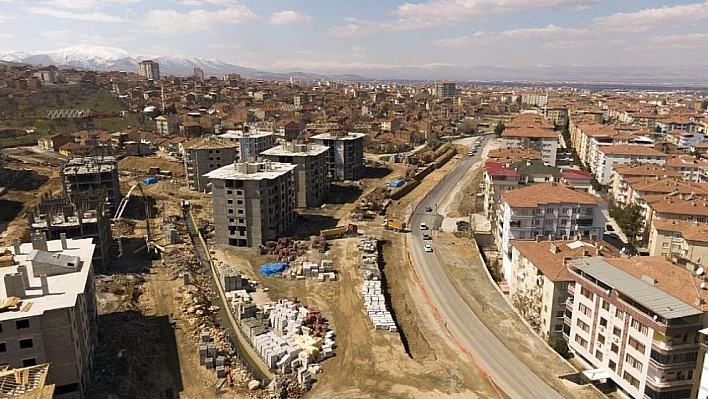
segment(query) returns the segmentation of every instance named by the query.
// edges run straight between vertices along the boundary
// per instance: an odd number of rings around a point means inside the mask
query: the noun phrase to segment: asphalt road
[[[471,352],[476,361],[489,373],[493,380],[502,391],[512,398],[527,399],[535,398],[542,399],[559,399],[564,398],[530,370],[505,347],[503,343],[490,332],[462,299],[446,276],[436,255],[434,233],[432,241],[423,241],[422,235],[425,231],[420,230],[420,223],[424,221],[430,230],[440,228],[443,218],[435,213],[436,207],[450,190],[456,185],[475,162],[480,161],[481,149],[475,156],[466,156],[430,193],[416,208],[410,220],[410,232],[407,237],[407,242],[413,263],[422,283],[435,306],[446,323],[447,327],[458,341]],[[426,253],[422,247],[429,242],[433,247],[433,252]],[[425,212],[426,207],[431,207],[433,212]]]

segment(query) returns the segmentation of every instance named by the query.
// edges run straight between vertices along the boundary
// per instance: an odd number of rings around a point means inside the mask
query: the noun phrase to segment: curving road
[[[543,399],[560,399],[564,398],[530,370],[506,348],[506,346],[489,331],[459,295],[445,274],[435,252],[424,252],[423,245],[430,242],[435,249],[434,241],[424,241],[422,235],[424,231],[420,230],[420,223],[424,222],[430,230],[440,228],[443,218],[435,213],[436,207],[461,179],[474,163],[480,161],[482,150],[473,156],[466,156],[420,203],[414,210],[410,220],[410,233],[406,238],[412,262],[423,286],[452,334],[464,347],[470,351],[482,368],[486,370],[499,388],[511,398],[528,399],[534,398]],[[426,207],[432,208],[432,212],[425,212]]]

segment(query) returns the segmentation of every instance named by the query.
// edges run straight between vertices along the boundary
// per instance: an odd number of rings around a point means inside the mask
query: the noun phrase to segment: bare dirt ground
[[[184,174],[184,168],[183,164],[170,158],[154,155],[141,157],[133,156],[127,156],[118,162],[119,170],[123,171],[127,171],[144,174],[148,171],[150,167],[158,167],[162,170],[166,170],[172,172],[175,176]]]

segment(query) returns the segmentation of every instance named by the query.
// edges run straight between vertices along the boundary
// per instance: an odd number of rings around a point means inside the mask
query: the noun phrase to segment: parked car
[[[433,249],[431,245],[426,244],[425,246],[424,244],[424,248],[425,252],[433,252]]]
[[[431,240],[431,236],[429,234],[425,233],[422,236],[423,240]]]
[[[426,224],[427,223],[420,223],[420,230],[427,230],[428,228]]]

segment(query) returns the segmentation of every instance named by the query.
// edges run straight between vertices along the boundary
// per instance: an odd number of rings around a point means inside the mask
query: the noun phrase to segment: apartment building
[[[277,239],[295,220],[296,194],[295,171],[298,165],[266,161],[262,162],[240,163],[236,162],[205,174],[211,181],[216,243],[242,247],[256,247],[263,244],[267,241]]]
[[[119,185],[117,161],[113,156],[101,156],[99,157],[89,157],[73,158],[61,167],[60,174],[63,190],[65,196],[71,198],[73,194],[78,192],[102,190],[105,192],[107,201],[106,205],[112,211],[114,211],[121,199],[120,187]]]
[[[225,133],[218,136],[219,138],[233,142],[238,143],[239,153],[239,162],[254,162],[258,160],[258,157],[262,152],[275,146],[276,140],[273,132],[263,131],[256,129],[247,128],[243,130],[229,130]]]
[[[148,60],[142,60],[138,65],[138,75],[142,76],[149,80],[159,80],[161,76],[160,71],[159,63]]]
[[[550,345],[557,339],[563,337],[564,319],[569,286],[573,281],[566,267],[568,260],[591,256],[617,257],[619,254],[615,248],[602,241],[578,240],[543,240],[541,236],[535,241],[512,241],[511,270],[512,277],[509,281],[509,297],[513,305],[519,312]]]
[[[661,165],[665,165],[668,155],[654,149],[639,145],[623,144],[603,147],[599,149],[597,160],[589,164],[591,170],[599,183],[605,185],[609,185],[611,181],[613,166],[617,164],[646,163],[651,163]]]
[[[511,277],[511,241],[516,240],[535,240],[537,236],[549,237],[555,240],[566,240],[572,237],[579,237],[595,240],[602,239],[606,219],[603,213],[607,206],[603,200],[585,192],[575,191],[558,184],[550,182],[533,185],[502,194],[501,202],[496,219],[496,228],[494,232],[497,245],[503,255],[503,273],[507,282]]]
[[[297,208],[310,208],[319,207],[324,201],[328,191],[327,168],[327,161],[328,147],[309,143],[305,143],[289,142],[269,149],[261,153],[264,158],[273,162],[295,164],[297,167],[294,172],[296,176],[296,193],[297,197],[296,204]]]
[[[55,384],[54,397],[65,398],[81,398],[89,384],[95,346],[97,339],[97,313],[92,260],[94,245],[90,239],[68,239],[63,236],[60,240],[47,241],[43,234],[32,235],[32,242],[21,244],[17,241],[8,250],[12,265],[0,268],[2,291],[6,306],[0,314],[0,364],[6,364],[12,368],[30,367],[37,364],[50,363],[51,367],[47,376],[47,383]]]
[[[650,226],[655,219],[680,220],[701,223],[708,222],[708,198],[689,195],[683,197],[678,195],[673,196],[663,195],[648,195],[643,198],[646,204],[646,221],[645,226]]]
[[[186,180],[190,189],[201,192],[210,192],[209,180],[205,175],[212,171],[233,163],[238,157],[238,147],[235,143],[226,140],[210,137],[184,144],[183,162],[184,162]]]
[[[159,135],[166,136],[174,135],[178,133],[180,124],[181,123],[179,115],[173,114],[167,114],[165,115],[161,115],[154,118],[156,125],[156,131]]]
[[[435,95],[439,98],[452,98],[459,94],[458,93],[455,82],[445,81],[436,82],[434,87]]]
[[[691,182],[700,182],[705,181],[704,178],[708,169],[708,161],[698,158],[693,155],[686,154],[684,155],[672,155],[667,159],[666,166],[678,172],[683,180]]]
[[[558,168],[551,166],[545,164],[539,160],[525,160],[512,163],[503,164],[498,162],[490,161],[485,162],[484,188],[485,202],[485,210],[490,214],[496,214],[496,208],[503,193],[509,192],[521,187],[533,184],[547,182],[557,182],[561,179],[562,174]]]
[[[682,130],[673,130],[666,132],[666,141],[675,145],[676,145],[677,149],[685,151],[689,150],[693,145],[701,143],[705,141],[705,137],[704,133],[695,131],[689,132]]]
[[[681,178],[681,174],[675,170],[662,165],[651,163],[632,163],[630,164],[617,164],[613,165],[611,189],[611,192],[615,201],[620,204],[631,204],[633,199],[633,190],[629,184],[640,179],[676,179]]]
[[[633,257],[629,259],[590,257],[568,261],[568,270],[575,283],[569,287],[571,297],[567,302],[564,332],[571,350],[592,365],[600,378],[612,379],[624,396],[637,399],[652,398],[689,398],[699,349],[700,330],[704,328],[707,293],[702,287],[703,279],[690,270],[673,264],[662,257]]]
[[[708,224],[688,221],[676,220],[655,219],[651,223],[648,246],[651,256],[662,256],[671,259],[677,259],[684,263],[690,263],[697,266],[701,266],[708,265]]]
[[[331,181],[358,180],[362,178],[364,169],[363,145],[365,134],[351,132],[347,133],[343,132],[332,132],[315,135],[310,137],[310,141],[320,145],[329,147],[327,163],[328,165],[328,176]]]
[[[506,147],[521,148],[527,150],[534,150],[540,152],[542,161],[555,167],[557,151],[559,146],[559,140],[558,133],[552,130],[533,127],[517,128],[508,128],[502,133],[501,140],[501,146]]]
[[[93,253],[92,262],[95,268],[106,270],[109,261],[113,243],[110,221],[112,216],[108,212],[105,205],[105,197],[102,191],[74,193],[71,198],[63,197],[53,197],[50,192],[44,194],[39,204],[33,209],[27,210],[27,218],[30,231],[34,233],[44,233],[48,240],[57,240],[63,235],[68,238],[87,238],[92,239],[95,246]]]

